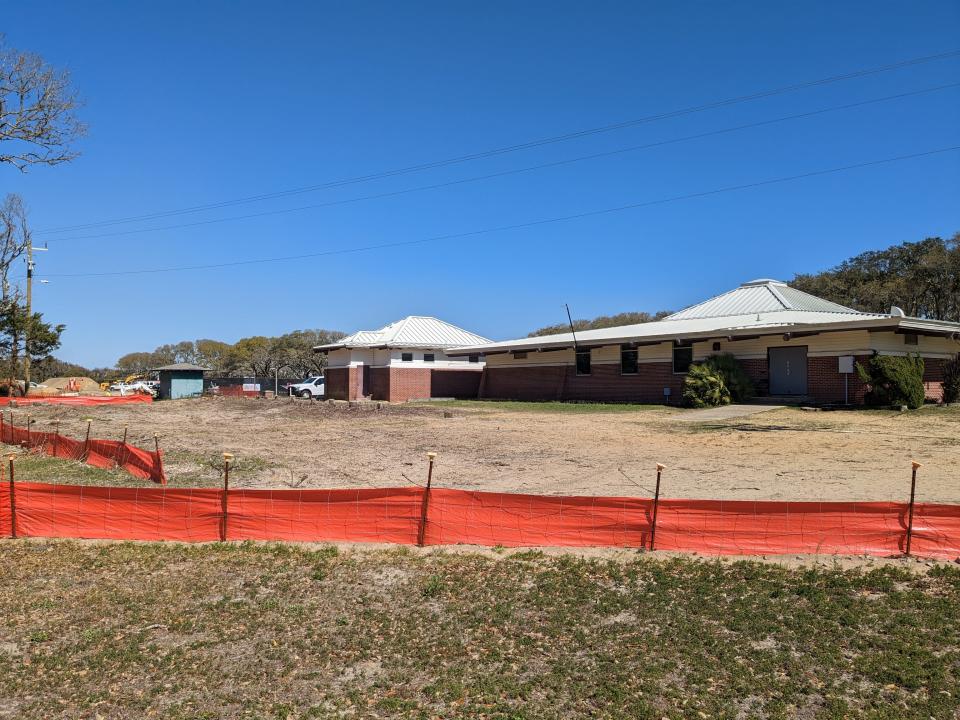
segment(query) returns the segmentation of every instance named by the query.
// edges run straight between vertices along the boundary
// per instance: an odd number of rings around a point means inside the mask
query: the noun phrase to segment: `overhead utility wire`
[[[960,87],[960,82],[948,84],[852,103],[831,107],[675,138],[645,144],[626,147],[557,161],[438,183],[344,199],[255,213],[147,228],[56,238],[47,242],[55,242],[96,239],[188,228],[285,214],[398,196],[419,192],[439,189],[538,170],[558,167],[588,160],[597,159],[699,139],[795,120],[938,91],[953,88]]]
[[[921,64],[960,56],[960,48],[945,52],[794,84],[634,119],[464,155],[385,171],[286,190],[232,199],[219,202],[110,220],[35,230],[35,234],[73,231],[142,221],[273,199],[407,174],[500,155],[621,129],[647,123],[705,111],[804,89],[867,76]]]
[[[391,242],[360,247],[339,249],[293,255],[253,259],[219,263],[136,270],[112,271],[85,273],[47,274],[47,277],[73,278],[136,275],[212,269],[297,260],[343,254],[348,254],[465,238],[558,223],[680,201],[732,192],[869,167],[960,150],[960,145],[948,147],[832,168],[731,186],[655,200],[514,224],[498,226],[465,232],[440,235],[412,240]]]

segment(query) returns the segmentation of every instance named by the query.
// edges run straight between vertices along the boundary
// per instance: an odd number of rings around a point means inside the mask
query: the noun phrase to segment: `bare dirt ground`
[[[705,423],[678,422],[684,411],[672,408],[532,405],[482,403],[364,406],[286,400],[204,399],[97,408],[31,407],[36,430],[48,429],[56,417],[64,434],[83,438],[86,417],[91,417],[94,437],[119,438],[128,425],[130,443],[152,448],[154,432],[160,436],[171,486],[214,486],[219,482],[222,451],[237,455],[231,483],[235,487],[369,487],[404,486],[425,481],[427,450],[439,453],[433,482],[440,487],[547,494],[650,495],[657,461],[667,466],[663,481],[663,496],[729,499],[816,500],[902,500],[909,494],[910,460],[921,461],[918,499],[930,502],[960,502],[960,409],[931,407],[911,414],[881,411],[807,412],[792,408],[772,410],[748,417]],[[25,423],[26,408],[15,411],[17,424]],[[131,479],[119,473],[113,482],[131,484]],[[80,481],[104,482],[88,475]]]

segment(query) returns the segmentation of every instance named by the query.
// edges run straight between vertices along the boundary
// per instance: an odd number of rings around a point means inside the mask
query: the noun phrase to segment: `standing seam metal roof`
[[[756,313],[767,313],[791,310],[813,312],[828,312],[864,315],[858,311],[817,297],[791,287],[782,282],[774,280],[754,280],[725,293],[692,306],[664,318],[666,320],[688,320]]]
[[[435,348],[439,349],[489,343],[490,340],[433,317],[425,316],[409,316],[375,331],[359,331],[336,342],[325,345],[316,346],[313,350],[329,350],[346,347],[392,347],[399,348],[414,347]]]

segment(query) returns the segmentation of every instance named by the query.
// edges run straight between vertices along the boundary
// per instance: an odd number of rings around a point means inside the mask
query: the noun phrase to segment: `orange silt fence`
[[[231,540],[268,540],[310,542],[376,542],[414,545],[422,535],[424,545],[546,546],[650,548],[653,501],[645,498],[545,496],[432,489],[424,518],[425,489],[417,487],[350,490],[171,489],[166,487],[116,488],[17,482],[14,486],[17,536],[196,541]],[[660,499],[655,549],[713,554],[861,554],[893,556],[905,553],[908,504],[883,502],[768,502]],[[960,556],[960,506],[917,503],[914,507],[912,554],[925,557],[951,560]],[[0,535],[10,537],[12,529],[10,483],[0,483]]]
[[[163,485],[167,480],[163,467],[162,453],[158,447],[155,451],[150,451],[119,441],[92,438],[79,440],[53,432],[40,432],[17,426],[6,420],[0,422],[0,442],[21,447],[53,457],[80,461],[92,466],[104,469],[119,468],[138,478],[147,479]]]

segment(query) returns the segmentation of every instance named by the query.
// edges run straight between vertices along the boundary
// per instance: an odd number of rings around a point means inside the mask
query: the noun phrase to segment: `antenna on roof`
[[[578,348],[576,336],[572,319],[568,304],[565,303],[566,314],[567,314],[572,336],[573,336],[573,341],[575,352],[577,352]]]

